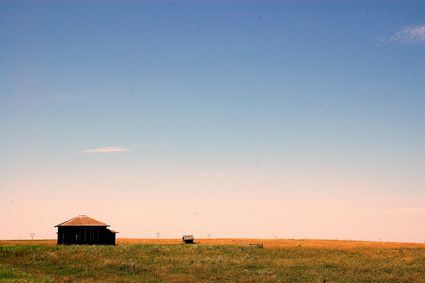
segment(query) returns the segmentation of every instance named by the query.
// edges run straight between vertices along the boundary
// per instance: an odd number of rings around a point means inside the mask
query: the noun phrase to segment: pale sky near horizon
[[[37,238],[54,238],[56,231],[53,226],[82,213],[109,224],[121,237],[151,237],[174,238],[186,234],[204,237],[314,238],[425,242],[425,1],[105,1],[0,1],[0,228],[0,239],[22,239],[34,232]]]

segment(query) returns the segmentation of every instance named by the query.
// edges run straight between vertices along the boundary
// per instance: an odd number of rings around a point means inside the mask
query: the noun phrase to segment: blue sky
[[[29,237],[29,232],[20,226],[31,227],[41,237],[53,237],[55,224],[82,213],[114,223],[124,236],[153,236],[157,230],[170,237],[179,236],[183,229],[168,223],[183,208],[200,222],[183,222],[181,226],[201,235],[211,233],[220,236],[304,237],[376,239],[382,237],[393,240],[422,241],[424,234],[418,235],[425,211],[424,173],[425,111],[425,4],[420,1],[206,1],[142,2],[132,1],[87,2],[81,1],[0,1],[0,165],[0,219],[3,225],[18,223],[15,230],[0,233],[0,238]],[[253,226],[263,225],[262,233],[247,223],[238,228],[231,223],[249,217],[253,206],[264,212]],[[404,234],[394,223],[384,223],[379,231],[372,230],[389,212],[405,228]],[[330,209],[319,226],[308,211],[321,210],[320,202]],[[227,222],[204,210],[222,207],[228,218]],[[344,228],[343,220],[331,218],[340,214],[359,226]],[[144,219],[147,224],[141,228],[132,227],[129,220]],[[287,223],[278,219],[285,213],[300,215]],[[290,223],[303,223],[289,230]],[[324,227],[332,227],[332,232],[325,232]],[[267,222],[272,214],[278,217]]]

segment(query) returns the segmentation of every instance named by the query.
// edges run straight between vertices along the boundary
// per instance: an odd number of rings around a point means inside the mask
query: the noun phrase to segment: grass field
[[[363,242],[355,241],[289,240],[233,239],[200,239],[196,245],[182,245],[179,240],[119,239],[117,246],[56,246],[53,240],[29,241],[0,241],[0,282],[189,282],[425,282],[425,244]],[[252,243],[264,243],[264,248],[248,245]]]

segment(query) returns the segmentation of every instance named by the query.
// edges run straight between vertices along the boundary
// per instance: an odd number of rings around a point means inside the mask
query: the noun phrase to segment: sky
[[[0,239],[24,239],[35,233],[35,239],[56,238],[55,225],[82,213],[107,223],[123,237],[148,238],[177,238],[184,234],[207,237],[309,238],[424,242],[425,235],[425,1],[220,1],[0,1],[0,226]]]

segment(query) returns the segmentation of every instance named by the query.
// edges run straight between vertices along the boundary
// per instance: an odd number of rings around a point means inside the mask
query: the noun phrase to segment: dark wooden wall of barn
[[[63,227],[58,227],[58,233],[57,244],[63,244],[67,245],[74,244],[83,244],[92,245],[96,244],[105,245],[115,245],[115,234],[105,227],[97,227],[93,226],[89,227],[85,226],[67,226]]]

